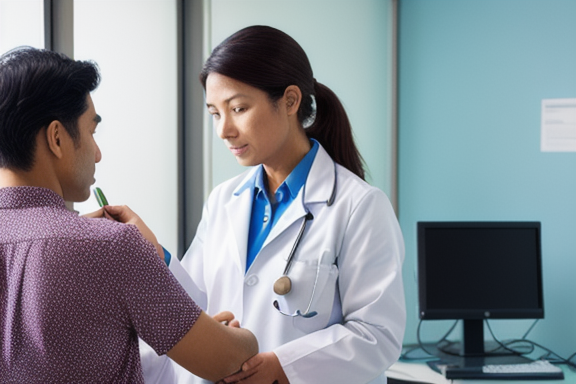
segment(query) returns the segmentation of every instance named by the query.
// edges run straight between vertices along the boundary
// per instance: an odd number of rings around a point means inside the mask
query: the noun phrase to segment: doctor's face
[[[282,98],[275,103],[270,100],[267,94],[261,90],[226,76],[216,73],[212,73],[207,76],[206,87],[206,101],[209,113],[213,116],[214,126],[219,136],[241,165],[248,166],[263,164],[273,167],[278,166],[290,156],[290,144],[293,138],[286,110],[286,104]]]

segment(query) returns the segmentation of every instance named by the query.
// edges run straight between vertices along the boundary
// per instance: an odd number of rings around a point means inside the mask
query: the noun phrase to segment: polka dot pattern
[[[135,227],[102,219],[87,219],[67,210],[61,197],[47,189],[31,187],[0,188],[0,383],[143,383],[137,337],[143,338],[158,354],[165,354],[187,333],[202,312],[176,281],[151,244],[144,239]]]

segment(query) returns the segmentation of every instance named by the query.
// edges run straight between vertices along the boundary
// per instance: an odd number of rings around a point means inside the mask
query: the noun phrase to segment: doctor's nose
[[[237,130],[234,124],[230,119],[223,116],[220,119],[217,123],[216,127],[218,136],[222,139],[226,139],[236,137],[237,135]]]

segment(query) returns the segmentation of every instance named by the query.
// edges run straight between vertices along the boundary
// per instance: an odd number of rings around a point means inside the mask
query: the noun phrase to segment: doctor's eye
[[[243,107],[236,107],[232,109],[234,111],[232,112],[239,113],[243,112],[247,109]]]

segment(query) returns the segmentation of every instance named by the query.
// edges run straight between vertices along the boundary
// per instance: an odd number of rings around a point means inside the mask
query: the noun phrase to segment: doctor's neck
[[[277,159],[281,159],[275,164],[262,164],[265,172],[265,182],[270,193],[274,193],[311,149],[311,143],[306,137],[304,141],[298,141],[298,145],[294,146],[293,145],[289,151],[283,151],[286,155],[276,156]]]

